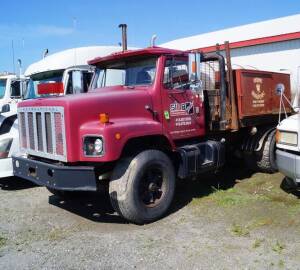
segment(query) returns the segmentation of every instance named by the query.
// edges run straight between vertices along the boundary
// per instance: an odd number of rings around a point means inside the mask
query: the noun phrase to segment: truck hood
[[[300,132],[300,113],[297,113],[285,119],[279,124],[277,128],[281,130],[297,132]]]
[[[81,135],[83,130],[85,135],[100,135],[105,126],[106,125],[99,122],[99,114],[104,113],[108,114],[110,125],[121,120],[126,121],[131,121],[135,118],[151,119],[152,115],[145,109],[145,105],[151,105],[151,98],[148,92],[144,89],[129,89],[112,87],[108,87],[86,93],[59,97],[43,98],[25,101],[19,103],[18,107],[44,107],[59,106],[64,108],[65,127],[67,147],[67,160],[70,162],[75,162],[79,160],[81,151],[82,140]],[[89,124],[98,127],[95,134],[95,129],[91,132],[86,129]]]
[[[295,114],[283,120],[277,127],[277,129],[281,131],[294,132],[298,134],[298,144],[297,146],[291,145],[282,144],[278,143],[277,146],[277,147],[282,149],[294,151],[299,152],[300,150],[300,113]]]

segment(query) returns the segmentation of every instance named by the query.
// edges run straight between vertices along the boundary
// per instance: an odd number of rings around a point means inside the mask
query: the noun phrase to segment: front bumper
[[[0,178],[9,177],[13,176],[13,170],[12,161],[11,157],[6,158],[0,159],[0,167],[1,169],[0,174]]]
[[[86,166],[63,166],[34,160],[20,156],[13,156],[12,161],[13,167],[13,171],[14,175],[28,180],[42,186],[46,186],[50,188],[58,190],[73,191],[97,191],[97,185],[95,171],[94,167]]]
[[[288,152],[277,149],[276,152],[276,160],[279,171],[289,178],[293,179],[296,184],[300,184],[300,155],[298,155]]]

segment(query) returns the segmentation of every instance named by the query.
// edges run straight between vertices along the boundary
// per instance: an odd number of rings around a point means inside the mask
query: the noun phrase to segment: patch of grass
[[[235,235],[240,237],[249,236],[250,234],[250,232],[247,226],[242,226],[237,224],[233,224],[231,228],[231,232]]]
[[[61,229],[57,228],[55,228],[51,230],[48,235],[48,239],[51,241],[56,241],[61,240],[66,238],[66,232]]]
[[[278,267],[280,268],[284,268],[284,262],[281,258],[278,263]]]
[[[273,219],[271,218],[265,218],[257,220],[256,220],[252,223],[250,227],[252,228],[250,229],[252,229],[264,226],[271,225],[273,223]]]
[[[256,199],[256,196],[253,196],[248,194],[244,194],[237,189],[235,188],[230,188],[232,189],[224,190],[219,190],[212,194],[211,199],[215,202],[220,206],[226,207],[230,206],[246,204]]]
[[[1,235],[0,236],[0,249],[4,247],[7,243],[7,240],[9,240],[5,237]]]
[[[255,239],[255,240],[252,246],[254,249],[257,248],[259,248],[264,240],[262,239]]]
[[[272,246],[272,250],[275,252],[279,253],[280,254],[283,250],[285,247],[285,245],[281,243],[277,240],[275,244]]]
[[[300,204],[298,201],[298,204],[291,206],[288,208],[288,212],[289,214],[294,216],[300,214]]]
[[[154,243],[156,242],[153,238],[149,237],[150,238],[146,238],[144,242],[144,248],[146,249],[150,249],[154,248],[156,244]]]

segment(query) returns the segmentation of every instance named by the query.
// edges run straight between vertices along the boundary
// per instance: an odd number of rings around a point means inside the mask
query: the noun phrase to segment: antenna
[[[19,67],[19,77],[21,77],[22,73],[22,63],[21,59],[19,59],[17,60]]]
[[[75,17],[73,17],[73,30],[76,31],[77,23],[77,18]]]
[[[48,55],[49,51],[48,49],[45,49],[43,53],[43,59]]]
[[[15,55],[14,48],[14,44],[13,39],[11,44],[12,48],[12,57],[13,71],[15,74]]]

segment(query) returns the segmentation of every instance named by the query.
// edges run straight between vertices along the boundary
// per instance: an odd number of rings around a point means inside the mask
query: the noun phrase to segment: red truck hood
[[[145,109],[145,105],[151,105],[151,97],[146,89],[138,88],[131,89],[116,87],[108,87],[97,90],[91,91],[87,93],[57,97],[44,98],[29,100],[19,103],[18,107],[36,107],[59,106],[64,108],[67,149],[67,161],[72,162],[79,161],[80,153],[83,150],[79,147],[74,147],[74,145],[81,145],[82,139],[79,135],[80,130],[85,125],[93,122],[99,125],[99,132],[103,125],[99,121],[99,113],[107,113],[112,123],[118,119],[123,118],[128,118],[128,120],[137,116],[146,118],[151,118],[151,114]]]

